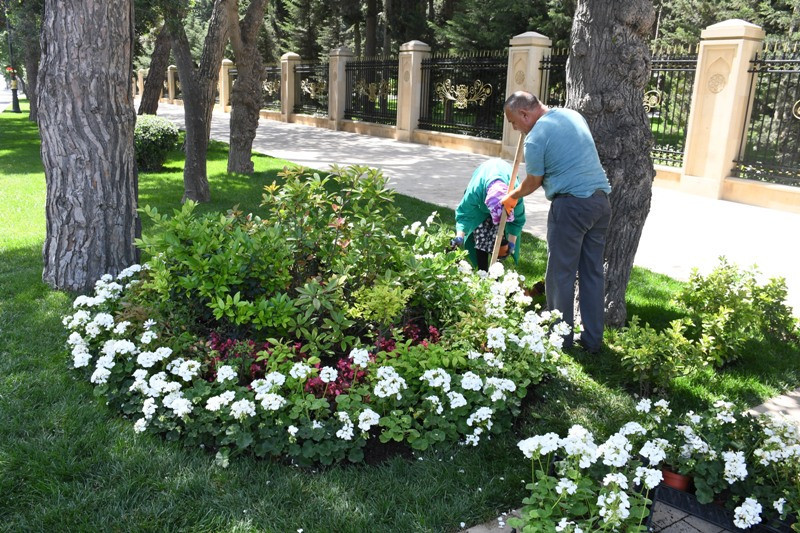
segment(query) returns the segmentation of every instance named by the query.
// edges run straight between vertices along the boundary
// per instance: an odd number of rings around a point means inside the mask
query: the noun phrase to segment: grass
[[[108,530],[167,531],[363,531],[456,531],[462,521],[472,526],[521,504],[527,467],[515,445],[518,439],[540,431],[565,431],[572,423],[581,423],[602,434],[628,418],[633,406],[631,382],[609,351],[595,358],[578,352],[568,358],[570,377],[556,376],[537,388],[516,429],[474,449],[455,446],[415,456],[412,460],[396,456],[376,465],[340,465],[314,471],[245,456],[235,458],[226,470],[214,466],[213,454],[154,436],[134,434],[132,424],[94,398],[91,384],[76,379],[68,369],[61,316],[68,312],[73,295],[50,289],[41,282],[45,187],[36,128],[23,114],[0,113],[0,394],[0,531]],[[795,347],[754,346],[753,355],[728,369],[677,380],[671,398],[676,407],[699,409],[721,395],[754,404],[800,383],[800,357]],[[286,162],[263,156],[255,157],[256,172],[252,177],[225,173],[227,147],[220,143],[211,143],[208,172],[214,202],[200,206],[201,211],[225,210],[237,204],[245,211],[258,211],[262,186],[273,181]],[[638,314],[658,329],[680,314],[668,301],[681,284],[667,277],[637,268],[633,272],[628,295],[629,314]],[[140,175],[140,205],[151,205],[166,213],[178,207],[183,190],[181,153],[174,153],[164,172]],[[526,235],[520,269],[531,281],[542,278],[546,256],[544,243]],[[436,208],[449,223],[454,213],[398,194],[397,203],[410,220],[423,220]],[[144,233],[151,227],[143,220]]]

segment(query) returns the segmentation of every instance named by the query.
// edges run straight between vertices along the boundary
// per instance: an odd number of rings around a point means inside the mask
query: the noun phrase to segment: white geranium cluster
[[[519,442],[517,445],[526,457],[530,459],[535,455],[547,455],[558,449],[560,440],[557,434],[552,432],[547,434],[532,437]]]
[[[742,505],[738,507],[734,510],[734,525],[739,528],[746,529],[761,522],[762,507],[754,498],[746,498]]]
[[[747,471],[744,452],[740,451],[726,451],[721,454],[725,462],[724,471],[724,477],[728,483],[733,483],[739,480],[744,480],[747,476]]]
[[[355,348],[350,353],[350,357],[353,361],[353,365],[358,366],[365,369],[369,362],[369,353],[367,350],[360,348]]]
[[[521,308],[528,306],[532,302],[532,298],[526,294],[520,283],[524,280],[524,276],[520,276],[517,272],[512,270],[506,271],[501,263],[496,263],[489,269],[488,278],[492,281],[489,287],[489,297],[485,304],[486,317],[505,318],[507,315],[509,300],[518,307]]]
[[[341,411],[337,412],[337,416],[339,420],[343,424],[341,428],[336,432],[336,436],[341,439],[349,441],[353,439],[354,433],[354,425],[347,412]]]
[[[446,392],[450,390],[451,382],[451,377],[443,368],[436,368],[434,369],[426,370],[420,378],[421,381],[425,381],[430,387],[439,388]]]
[[[391,396],[395,396],[398,401],[402,399],[401,391],[408,388],[406,381],[397,372],[393,367],[385,366],[377,369],[377,377],[379,381],[375,384],[374,391],[375,395],[381,398],[385,398]]]
[[[474,427],[473,432],[465,437],[465,444],[475,446],[479,443],[480,437],[484,430],[489,431],[493,425],[491,418],[493,414],[493,410],[488,407],[481,407],[470,415],[467,420],[467,426]]]
[[[359,429],[363,432],[368,432],[372,426],[374,426],[378,424],[380,420],[380,415],[371,409],[367,408],[359,414],[359,421],[358,425]]]

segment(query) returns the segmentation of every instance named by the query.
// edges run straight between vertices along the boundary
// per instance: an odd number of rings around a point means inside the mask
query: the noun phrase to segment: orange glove
[[[507,194],[501,201],[502,204],[509,215],[512,213],[519,200],[514,198]]]

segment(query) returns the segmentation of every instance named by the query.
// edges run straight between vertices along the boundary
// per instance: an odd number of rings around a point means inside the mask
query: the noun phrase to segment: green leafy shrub
[[[134,131],[134,145],[137,164],[140,171],[153,171],[161,169],[169,152],[175,149],[179,139],[179,132],[177,126],[167,119],[153,115],[138,115]]]
[[[650,395],[653,387],[667,388],[676,376],[688,374],[702,366],[705,362],[699,345],[684,335],[691,321],[687,319],[672,320],[668,329],[658,332],[648,324],[640,325],[639,316],[633,316],[630,320],[629,325],[618,330],[610,330],[608,336],[608,346],[619,354],[622,365],[635,376],[639,384],[640,393],[646,397]]]
[[[728,262],[725,257],[720,257],[720,263],[706,276],[702,276],[695,268],[686,287],[677,298],[678,304],[686,310],[693,322],[689,333],[699,341],[703,352],[712,364],[719,366],[740,357],[747,341],[768,338],[796,342],[798,338],[797,321],[792,315],[792,309],[785,304],[787,290],[784,278],[771,278],[763,285],[759,283],[759,271],[754,267],[748,270],[741,270],[734,264]]]

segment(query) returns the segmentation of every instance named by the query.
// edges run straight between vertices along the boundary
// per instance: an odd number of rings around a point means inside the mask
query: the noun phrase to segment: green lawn
[[[344,465],[309,470],[244,456],[235,458],[226,470],[214,466],[214,455],[202,449],[189,449],[150,434],[135,435],[132,424],[94,398],[91,383],[77,380],[69,369],[61,317],[69,311],[72,295],[50,289],[41,282],[41,248],[44,237],[45,180],[39,156],[39,136],[26,114],[0,113],[0,531],[84,531],[103,530],[170,531],[354,531],[456,531],[462,521],[471,526],[520,505],[529,464],[515,446],[517,441],[538,431],[564,431],[573,423],[583,423],[602,436],[630,414],[634,402],[629,392],[635,388],[609,351],[594,358],[579,352],[569,359],[569,377],[555,376],[533,391],[516,430],[475,448],[452,447],[417,455],[394,456],[372,465]],[[674,407],[700,409],[721,395],[754,404],[800,382],[800,355],[795,347],[754,345],[752,355],[730,369],[676,380],[672,398]],[[208,171],[214,201],[201,207],[203,211],[224,210],[238,204],[242,210],[257,212],[263,185],[271,182],[286,162],[259,155],[254,176],[226,175],[226,144],[211,143]],[[629,311],[659,328],[680,314],[668,301],[681,284],[662,275],[635,268],[629,289]],[[140,205],[155,205],[163,212],[178,207],[182,193],[182,155],[176,151],[162,174],[140,174]],[[546,249],[541,241],[525,236],[521,269],[531,284],[543,276]],[[435,209],[452,222],[453,212],[400,195],[396,201],[410,220],[423,220]]]

